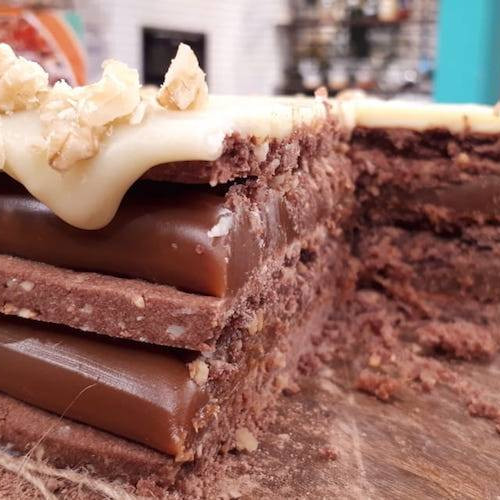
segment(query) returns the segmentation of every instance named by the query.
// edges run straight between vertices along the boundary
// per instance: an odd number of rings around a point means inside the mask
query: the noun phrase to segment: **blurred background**
[[[317,87],[325,85],[331,95],[348,88],[359,88],[380,96],[451,102],[496,103],[500,94],[500,0],[57,0],[4,2],[0,1],[0,40],[11,44],[17,52],[41,63],[50,74],[53,81],[63,78],[76,86],[99,78],[101,60],[114,57],[140,70],[144,83],[160,84],[180,41],[190,43],[206,72],[211,92],[229,94],[312,94]]]

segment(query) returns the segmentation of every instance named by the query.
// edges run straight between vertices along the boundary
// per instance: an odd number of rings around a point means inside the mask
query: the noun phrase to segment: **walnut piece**
[[[189,374],[190,372],[190,378],[195,381],[197,385],[201,386],[205,385],[208,380],[209,370],[207,363],[202,360],[198,358],[194,361],[188,364]]]
[[[181,43],[178,48],[175,58],[173,59],[165,76],[164,82],[157,95],[157,100],[159,104],[168,109],[177,110],[191,110],[203,108],[206,104],[208,99],[208,88],[205,79],[205,74],[201,69],[195,54],[188,45]]]
[[[140,89],[139,76],[137,70],[130,68],[125,64],[114,60],[108,60],[103,63],[103,75],[100,81],[84,87],[76,88],[75,92],[81,105],[81,120],[86,124],[97,127],[110,123],[116,119],[131,114],[140,103]]]
[[[55,169],[62,171],[67,170],[77,162],[92,157],[97,153],[101,138],[111,130],[111,125],[115,120],[133,113],[140,103],[140,85],[137,71],[129,68],[125,64],[115,61],[106,61],[103,65],[103,75],[100,81],[84,87],[72,88],[63,81],[57,82],[43,101],[40,110],[41,124],[47,144],[48,163]]]
[[[9,45],[0,42],[0,112],[7,113],[32,109],[38,106],[40,102],[40,97],[48,88],[48,75],[39,64],[27,60],[22,57],[17,57]]]
[[[47,144],[48,164],[57,170],[67,170],[75,163],[80,160],[92,157],[97,153],[99,146],[99,136],[102,130],[95,130],[92,126],[81,123],[79,115],[78,100],[74,90],[64,80],[56,83],[41,106],[40,117],[44,134]]]

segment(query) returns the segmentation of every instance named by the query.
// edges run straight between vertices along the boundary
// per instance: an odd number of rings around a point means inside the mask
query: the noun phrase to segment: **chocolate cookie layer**
[[[208,183],[214,185],[238,179],[250,177],[258,177],[266,180],[285,173],[289,173],[302,167],[305,162],[310,162],[322,157],[330,157],[345,138],[346,133],[336,117],[330,116],[319,130],[307,126],[299,127],[288,137],[284,139],[273,139],[263,144],[259,144],[255,139],[242,137],[236,133],[226,138],[222,155],[216,161],[191,161],[177,162],[155,166],[146,173],[144,178],[159,181],[200,184]],[[343,160],[343,154],[337,154],[339,159]]]
[[[363,214],[378,223],[387,224],[395,220],[406,223],[422,223],[446,230],[455,227],[488,221],[495,222],[499,220],[500,196],[499,136],[495,134],[490,135],[480,134],[455,135],[445,130],[436,129],[419,132],[403,129],[367,129],[362,127],[354,129],[352,146],[350,155],[359,173],[357,201],[363,205]]]

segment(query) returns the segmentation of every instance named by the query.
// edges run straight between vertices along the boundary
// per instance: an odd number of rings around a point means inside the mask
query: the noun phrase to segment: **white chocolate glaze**
[[[177,161],[200,160],[214,161],[222,154],[225,137],[234,134],[256,139],[258,157],[264,160],[268,150],[267,143],[271,138],[284,139],[298,127],[320,125],[329,114],[322,99],[300,98],[211,96],[205,109],[193,111],[168,111],[152,101],[145,98],[146,108],[143,119],[118,121],[103,140],[96,155],[89,159],[81,161],[65,172],[56,171],[48,165],[46,145],[41,126],[38,110],[16,112],[0,117],[0,145],[3,141],[4,171],[23,184],[32,195],[44,203],[58,216],[71,225],[85,229],[99,229],[111,221],[125,193],[132,184],[153,166]],[[467,132],[500,133],[500,116],[489,106],[428,104],[362,98],[342,101],[330,100],[332,114],[337,116],[341,124],[350,130],[353,126],[407,128],[419,131],[431,128],[446,128],[455,133]]]
[[[453,133],[473,132],[480,133],[500,133],[500,114],[491,106],[468,104],[445,104],[414,102],[396,100],[386,101],[370,98],[362,98],[343,102],[341,106],[345,106],[354,117],[355,125],[373,128],[407,128],[412,130],[421,131],[434,128],[444,128]]]
[[[80,161],[65,172],[59,172],[50,167],[47,160],[46,144],[43,136],[38,110],[26,111],[1,116],[1,127],[5,156],[4,171],[23,184],[32,195],[41,201],[63,220],[72,225],[84,229],[98,229],[110,223],[125,193],[132,184],[153,166],[165,163],[190,160],[215,160],[221,155],[225,137],[235,132],[244,137],[254,137],[259,143],[264,143],[271,138],[285,138],[297,127],[323,122],[327,112],[324,103],[318,100],[257,98],[216,97],[212,96],[206,109],[195,111],[169,111],[149,102],[143,120],[134,125],[124,122],[114,125],[110,133],[101,143],[98,153],[92,158]]]

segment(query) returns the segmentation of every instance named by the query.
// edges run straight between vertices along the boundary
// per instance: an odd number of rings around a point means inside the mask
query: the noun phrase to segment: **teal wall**
[[[500,99],[500,0],[439,0],[438,49],[434,91],[434,99],[439,102],[472,102],[494,104]]]

